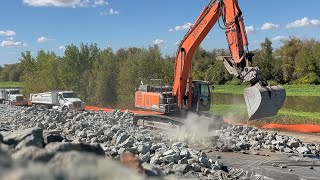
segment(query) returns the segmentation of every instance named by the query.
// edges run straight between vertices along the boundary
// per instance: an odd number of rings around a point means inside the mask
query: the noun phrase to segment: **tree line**
[[[53,89],[70,90],[77,92],[86,103],[91,105],[109,107],[127,107],[132,105],[134,101],[134,93],[136,88],[138,88],[141,82],[148,83],[150,79],[163,79],[167,84],[172,85],[174,72],[175,57],[163,56],[158,46],[152,46],[148,48],[134,48],[120,49],[114,52],[111,48],[99,49],[96,44],[80,44],[79,46],[71,45],[67,46],[62,57],[57,56],[54,52],[39,51],[36,56],[32,56],[30,51],[23,52],[17,64],[6,65],[0,68],[0,77],[2,81],[22,81],[24,84],[24,94],[28,96],[31,93],[42,92],[49,91]],[[262,71],[262,76],[272,84],[320,84],[320,42],[314,39],[304,40],[292,37],[282,42],[282,46],[276,49],[272,49],[272,42],[267,38],[261,43],[260,48],[254,51],[255,55],[253,64],[259,67]],[[229,55],[229,50],[221,49],[206,50],[200,47],[196,51],[192,65],[192,71],[193,79],[206,80],[213,84],[241,84],[241,82],[226,71],[221,61],[215,60],[219,56],[224,56]]]

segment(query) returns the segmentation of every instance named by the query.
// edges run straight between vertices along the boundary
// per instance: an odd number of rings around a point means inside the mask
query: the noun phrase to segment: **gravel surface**
[[[132,123],[133,114],[116,110],[110,113],[86,111],[82,112],[72,112],[64,113],[51,110],[0,105],[0,179],[104,179],[108,177],[112,179],[143,179],[156,178],[175,179],[179,178],[206,179],[230,179],[234,178],[251,179],[262,176],[254,173],[249,175],[245,170],[232,168],[223,163],[219,156],[208,156],[205,152],[193,147],[211,147],[215,151],[234,151],[254,154],[258,154],[263,150],[277,151],[285,153],[311,154],[318,155],[320,150],[319,144],[304,144],[299,140],[292,137],[278,135],[272,132],[267,132],[250,127],[238,126],[229,126],[217,131],[207,131],[207,124],[197,121],[189,121],[185,127],[175,131],[166,132],[135,127]]]

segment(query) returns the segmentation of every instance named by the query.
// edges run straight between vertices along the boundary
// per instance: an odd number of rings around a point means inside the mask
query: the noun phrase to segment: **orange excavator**
[[[169,86],[163,85],[161,80],[152,80],[152,83],[148,85],[141,85],[135,93],[135,107],[143,109],[161,112],[162,114],[156,117],[153,115],[141,115],[135,119],[144,119],[143,124],[149,119],[149,123],[154,124],[150,119],[159,119],[166,120],[172,117],[183,114],[187,111],[191,111],[199,113],[208,111],[211,105],[212,95],[209,83],[205,81],[193,80],[191,71],[192,69],[192,61],[195,51],[214,25],[218,22],[219,26],[224,29],[228,43],[231,55],[230,57],[219,57],[230,74],[234,75],[244,82],[250,82],[252,86],[244,90],[244,96],[247,107],[249,120],[259,119],[276,115],[283,104],[286,97],[286,92],[282,86],[269,86],[267,82],[262,78],[258,67],[253,67],[252,62],[254,54],[249,52],[247,36],[243,19],[242,13],[237,0],[211,0],[191,27],[181,42],[178,49],[175,64],[175,70],[173,86]],[[220,17],[224,24],[220,24]]]

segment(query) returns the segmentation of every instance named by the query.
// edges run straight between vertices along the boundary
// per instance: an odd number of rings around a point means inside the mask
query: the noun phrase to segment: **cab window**
[[[209,86],[206,84],[200,84],[199,87],[200,96],[209,96],[210,95]]]

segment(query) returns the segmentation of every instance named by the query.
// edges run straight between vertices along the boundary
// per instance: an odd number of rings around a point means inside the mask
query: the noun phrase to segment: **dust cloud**
[[[219,131],[223,123],[222,119],[216,118],[211,117],[211,118],[200,116],[194,113],[188,113],[187,117],[184,121],[184,125],[172,131],[168,131],[167,134],[170,139],[176,141],[180,141],[182,142],[202,145],[205,143],[215,143],[219,136]]]

